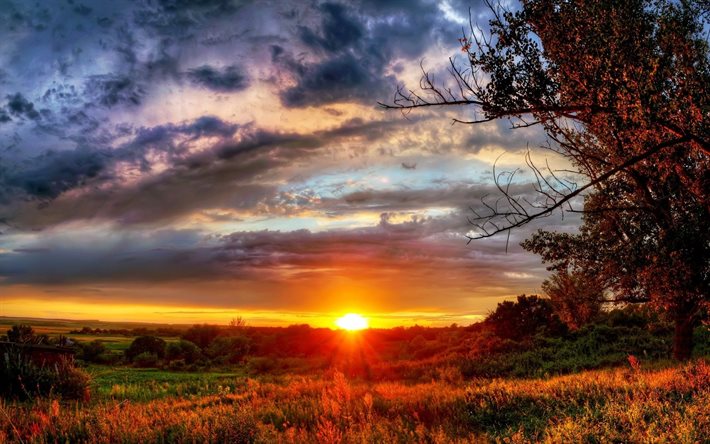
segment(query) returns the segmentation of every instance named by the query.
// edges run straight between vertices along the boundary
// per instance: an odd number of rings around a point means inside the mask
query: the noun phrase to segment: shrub
[[[3,397],[22,399],[30,399],[40,396],[57,395],[66,399],[88,399],[90,379],[89,375],[83,371],[74,367],[70,361],[66,360],[54,365],[38,366],[22,355],[18,349],[7,349],[1,358],[0,367],[0,393]]]
[[[171,360],[167,366],[167,369],[173,371],[180,371],[185,370],[186,366],[185,360],[181,359],[174,359],[176,360]]]
[[[78,343],[80,353],[78,357],[86,362],[99,363],[103,363],[102,357],[107,351],[105,345],[99,340],[94,340],[87,343]]]
[[[192,342],[185,340],[180,340],[180,341],[167,344],[166,351],[166,357],[169,361],[176,360],[183,360],[184,363],[191,364],[196,362],[202,358],[202,354],[199,348]]]
[[[232,336],[228,337],[219,337],[214,340],[208,348],[206,352],[208,356],[218,362],[235,364],[242,361],[250,349],[250,338],[243,336]]]
[[[158,367],[159,357],[155,353],[147,352],[143,352],[133,358],[133,362],[136,367],[145,368]]]
[[[165,355],[166,344],[164,340],[160,338],[152,336],[143,336],[136,338],[125,352],[125,356],[130,363],[140,354],[147,353],[155,354],[157,357],[162,359]]]

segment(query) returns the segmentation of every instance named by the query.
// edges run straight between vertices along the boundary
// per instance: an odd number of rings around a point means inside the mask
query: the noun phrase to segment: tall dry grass
[[[408,385],[394,382],[370,383],[349,380],[340,372],[330,371],[323,377],[291,377],[277,383],[250,379],[239,384],[240,390],[222,390],[207,396],[176,396],[145,402],[106,398],[87,404],[44,400],[31,403],[0,402],[0,442],[51,443],[77,442],[98,443],[129,442],[152,443],[176,442],[251,443],[256,442],[309,443],[412,442],[435,443],[464,442],[652,442],[701,443],[710,436],[710,366],[702,360],[680,367],[650,371],[623,369],[593,371],[543,380],[479,380],[463,383],[442,378],[431,382]]]

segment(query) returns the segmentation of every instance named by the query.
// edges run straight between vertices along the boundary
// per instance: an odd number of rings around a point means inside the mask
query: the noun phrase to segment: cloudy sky
[[[430,109],[407,114],[379,109],[376,102],[390,100],[398,84],[418,85],[421,63],[442,78],[449,57],[462,58],[458,39],[470,15],[485,25],[486,11],[479,1],[363,1],[342,3],[299,1],[175,0],[107,1],[56,0],[40,2],[0,0],[0,315],[172,322],[225,321],[239,314],[255,325],[302,323],[329,325],[333,316],[352,311],[369,314],[372,325],[471,323],[506,298],[537,291],[547,272],[537,258],[517,246],[535,227],[513,233],[507,253],[505,237],[466,243],[468,209],[493,190],[491,165],[502,152],[501,167],[523,165],[523,152],[544,142],[536,129],[512,130],[507,120],[480,126],[451,125],[451,117],[470,117],[470,109]],[[545,226],[569,226],[572,222],[551,216]]]

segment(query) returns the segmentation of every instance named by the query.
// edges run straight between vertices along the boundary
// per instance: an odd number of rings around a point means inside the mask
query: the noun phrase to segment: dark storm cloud
[[[389,82],[383,82],[379,68],[376,63],[362,60],[350,53],[346,53],[318,64],[304,66],[297,86],[285,90],[281,96],[284,105],[291,107],[314,106],[343,101],[357,101],[370,99],[379,92],[384,93],[386,89],[383,83],[392,83],[393,78],[389,78]]]
[[[81,185],[87,180],[97,176],[106,166],[108,160],[106,154],[94,151],[79,150],[64,152],[49,152],[35,159],[32,166],[25,170],[8,174],[4,181],[6,186],[18,188],[27,195],[43,199],[50,199],[55,198],[63,192]]]
[[[34,108],[34,104],[26,99],[20,92],[13,95],[6,95],[7,100],[6,109],[9,114],[16,117],[25,118],[33,120],[36,120],[40,118],[40,113]]]
[[[361,5],[325,3],[317,7],[322,18],[318,31],[309,26],[298,27],[300,41],[311,52],[320,56],[320,60],[315,62],[303,62],[281,46],[272,46],[272,60],[289,71],[297,78],[297,84],[281,93],[282,104],[291,107],[315,106],[334,102],[351,101],[374,103],[391,94],[395,87],[395,78],[385,72],[386,65],[397,57],[417,58],[421,56],[427,47],[443,39],[454,43],[456,38],[449,23],[443,20],[436,4],[427,2],[408,2],[401,4],[390,4],[386,2],[365,3]]]
[[[120,162],[126,162],[137,166],[146,171],[150,169],[146,156],[151,150],[155,150],[175,159],[179,158],[185,149],[184,143],[175,142],[177,138],[187,136],[189,142],[205,137],[230,138],[239,127],[212,116],[204,116],[193,121],[180,124],[169,124],[148,128],[140,128],[134,131],[132,140],[114,149],[83,146],[73,150],[49,151],[19,164],[4,172],[0,169],[0,184],[4,185],[0,196],[5,202],[21,199],[55,199],[63,193],[91,182],[108,182],[121,179],[107,173],[111,167]]]
[[[221,70],[208,65],[203,65],[197,68],[187,71],[187,76],[192,83],[219,92],[231,92],[243,90],[248,87],[248,81],[246,77],[237,66],[232,65],[226,67]]]
[[[344,5],[331,3],[325,3],[320,6],[320,10],[324,17],[322,22],[321,31],[322,35],[315,33],[311,28],[303,26],[299,26],[300,39],[308,46],[312,48],[322,49],[330,52],[334,52],[355,44],[359,42],[365,32],[362,23],[350,16],[350,13]]]
[[[113,111],[123,108],[137,109],[154,98],[153,93],[167,83],[204,87],[223,92],[243,90],[248,84],[247,75],[232,62],[223,63],[224,69],[212,67],[198,58],[199,39],[212,29],[221,29],[242,5],[235,1],[160,1],[122,3],[99,1],[87,3],[61,2],[51,4],[4,1],[0,5],[0,33],[4,43],[2,82],[10,84],[19,93],[8,97],[10,103],[6,106],[0,103],[0,123],[21,123],[22,119],[38,121],[42,111],[27,98],[41,96],[42,106],[54,114],[35,128],[61,139],[73,138],[79,133],[107,131],[114,118]],[[238,41],[230,47],[219,48],[219,52],[233,51]],[[87,125],[82,113],[91,116],[91,125]]]
[[[127,75],[98,75],[90,78],[86,84],[84,94],[86,98],[90,97],[93,102],[109,108],[118,105],[124,105],[135,106],[140,105],[142,100],[146,93],[145,88],[137,83],[135,80]]]
[[[153,31],[167,37],[189,38],[202,26],[222,17],[230,15],[237,11],[243,2],[232,0],[159,0],[155,2],[139,3],[139,7],[134,17],[134,21],[139,26],[149,28]]]

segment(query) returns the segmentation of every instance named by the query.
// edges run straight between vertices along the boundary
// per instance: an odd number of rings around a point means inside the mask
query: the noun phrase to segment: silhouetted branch
[[[542,190],[541,183],[550,184],[546,181],[541,182],[542,174],[533,164],[533,169],[538,180],[535,190],[544,195],[548,199],[540,211],[530,213],[510,192],[510,187],[513,175],[509,176],[505,185],[500,184],[499,176],[494,175],[497,188],[503,195],[504,200],[510,205],[508,210],[503,211],[484,203],[485,207],[490,210],[490,214],[481,215],[474,211],[475,217],[468,220],[480,233],[475,236],[467,236],[469,243],[473,240],[491,237],[499,233],[523,226],[538,218],[547,216],[587,190],[602,183],[611,177],[635,164],[656,154],[665,148],[684,143],[689,141],[690,137],[687,136],[670,140],[659,144],[638,155],[633,156],[620,165],[610,169],[592,180],[586,184],[567,193],[556,192],[560,196],[556,197],[550,192]],[[502,219],[506,221],[507,225],[500,225],[498,221]]]

